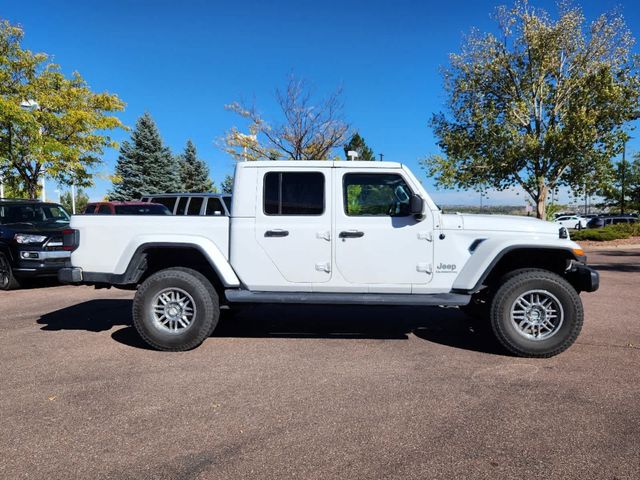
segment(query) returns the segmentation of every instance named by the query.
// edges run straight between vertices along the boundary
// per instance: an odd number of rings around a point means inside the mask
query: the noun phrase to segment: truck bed
[[[207,243],[213,242],[225,259],[229,258],[229,216],[169,216],[103,215],[77,215],[72,217],[70,227],[78,231],[80,239],[79,246],[73,253],[74,263],[82,266],[85,271],[94,272],[124,273],[132,257],[140,245],[147,244],[179,243],[186,236]]]

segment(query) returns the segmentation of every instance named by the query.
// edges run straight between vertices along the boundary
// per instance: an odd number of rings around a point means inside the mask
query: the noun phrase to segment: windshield
[[[67,212],[59,205],[39,204],[21,204],[19,205],[0,205],[0,224],[16,224],[20,223],[35,224],[48,223],[46,224],[68,223],[70,218]]]

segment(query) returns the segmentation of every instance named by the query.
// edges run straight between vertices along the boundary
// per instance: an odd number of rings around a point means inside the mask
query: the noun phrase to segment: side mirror
[[[410,213],[414,215],[419,219],[422,219],[423,217],[424,200],[418,194],[412,194],[410,201]]]

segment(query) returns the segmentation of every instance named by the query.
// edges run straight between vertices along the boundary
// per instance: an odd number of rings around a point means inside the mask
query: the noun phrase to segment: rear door
[[[285,281],[291,283],[321,283],[329,281],[332,272],[331,221],[332,215],[330,198],[331,186],[331,169],[314,170],[310,168],[300,168],[280,171],[261,169],[258,184],[258,197],[262,202],[256,209],[255,233],[257,242],[268,256]]]

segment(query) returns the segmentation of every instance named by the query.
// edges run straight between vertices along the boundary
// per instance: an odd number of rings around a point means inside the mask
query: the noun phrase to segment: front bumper
[[[18,250],[15,254],[14,264],[12,270],[16,276],[21,277],[55,276],[60,269],[64,267],[70,256],[70,252],[64,251],[46,251],[24,250]]]
[[[583,264],[575,264],[568,274],[568,279],[573,286],[580,292],[593,292],[599,289],[599,273],[594,269]]]

